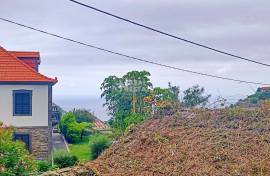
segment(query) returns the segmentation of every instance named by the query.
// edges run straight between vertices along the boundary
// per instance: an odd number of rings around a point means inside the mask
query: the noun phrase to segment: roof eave
[[[56,84],[58,81],[56,80],[54,81],[0,81],[0,85],[52,85],[52,86]]]

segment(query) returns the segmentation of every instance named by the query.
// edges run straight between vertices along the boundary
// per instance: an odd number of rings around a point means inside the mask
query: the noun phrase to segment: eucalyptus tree
[[[152,87],[152,83],[150,82],[150,78],[151,74],[146,71],[131,71],[126,74],[121,78],[114,76],[110,76],[106,78],[101,85],[102,92],[101,97],[105,99],[104,106],[107,106],[110,115],[114,116],[120,112],[126,114],[131,113],[129,112],[144,114],[144,107],[147,105],[144,101],[144,97],[148,96]]]
[[[131,98],[128,96],[126,91],[125,88],[124,82],[122,78],[119,78],[115,76],[110,76],[106,78],[105,79],[101,85],[101,88],[102,92],[101,97],[105,99],[105,103],[103,104],[105,107],[106,105],[110,115],[114,117],[118,111],[125,111],[129,112],[131,108],[130,106],[131,102]]]
[[[149,77],[152,75],[147,71],[132,71],[130,72],[129,72],[125,75],[123,77],[125,88],[127,92],[132,98],[132,112],[135,113],[143,113],[143,110],[145,106],[144,97],[148,96],[152,87],[153,87]]]

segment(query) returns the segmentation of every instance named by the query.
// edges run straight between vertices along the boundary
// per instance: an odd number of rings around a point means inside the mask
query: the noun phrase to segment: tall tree
[[[123,76],[124,84],[125,82],[125,87],[128,93],[131,94],[132,100],[132,112],[135,113],[142,113],[145,105],[143,99],[145,97],[150,94],[150,88],[152,88],[152,83],[151,83],[149,78],[151,75],[149,72],[145,71],[130,71],[132,72],[128,72],[127,74]]]
[[[144,98],[149,95],[152,87],[152,83],[150,81],[149,76],[150,78],[150,73],[146,71],[131,71],[126,74],[121,78],[114,76],[110,76],[105,79],[101,86],[102,93],[101,97],[105,99],[105,103],[104,106],[107,106],[109,113],[112,117],[111,123],[114,128],[119,129],[123,131],[125,128],[125,118],[132,114],[138,113],[140,115],[145,116],[149,114],[145,109],[150,105],[144,102]]]
[[[114,116],[115,116],[117,112],[121,111],[125,112],[129,112],[131,108],[130,105],[131,105],[131,101],[132,99],[127,94],[127,90],[126,92],[125,87],[123,79],[115,76],[110,76],[106,78],[105,79],[101,85],[101,88],[102,92],[101,97],[105,99],[104,107],[105,106],[107,106],[109,113],[109,115]]]
[[[204,87],[199,87],[199,85],[196,85],[184,91],[183,104],[187,107],[205,106],[211,96],[210,94],[208,95],[204,95],[205,91]]]
[[[173,86],[170,81],[168,84],[169,89],[168,87],[168,89],[172,92],[174,96],[174,100],[175,102],[179,102],[180,87],[178,86]]]

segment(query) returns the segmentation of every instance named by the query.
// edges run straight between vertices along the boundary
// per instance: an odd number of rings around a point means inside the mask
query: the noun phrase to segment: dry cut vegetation
[[[215,110],[216,111],[205,110],[181,111],[173,116],[160,118],[154,118],[138,126],[128,135],[122,138],[110,148],[100,157],[96,160],[85,165],[84,168],[88,168],[96,171],[98,175],[103,175],[107,176],[114,175],[118,176],[123,175],[158,176],[164,175],[169,176],[188,176],[192,175],[201,176],[237,176],[256,175],[266,176],[270,175],[270,111],[259,109],[252,110],[233,108],[235,109]]]
[[[244,175],[270,175],[270,115],[269,111],[258,109],[252,110],[236,108],[216,111],[201,110],[189,111],[182,111],[173,117],[161,118],[152,119],[139,126],[129,135],[123,138],[107,151],[97,160],[87,165],[97,171],[102,175],[145,175],[149,176],[154,175],[218,175],[222,176],[233,175],[237,176]]]

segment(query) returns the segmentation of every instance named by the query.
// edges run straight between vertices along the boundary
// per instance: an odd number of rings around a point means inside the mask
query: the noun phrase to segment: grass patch
[[[74,144],[69,144],[70,152],[72,154],[78,157],[81,162],[83,162],[87,161],[92,160],[92,157],[90,156],[89,139],[92,137],[85,137],[81,142]]]
[[[112,142],[112,140],[108,135],[100,134],[94,134],[96,135],[92,135],[82,138],[84,139],[80,142],[72,144],[69,144],[70,152],[71,154],[77,156],[80,162],[84,162],[88,161],[93,160],[99,155],[101,154],[101,152],[110,146]]]

